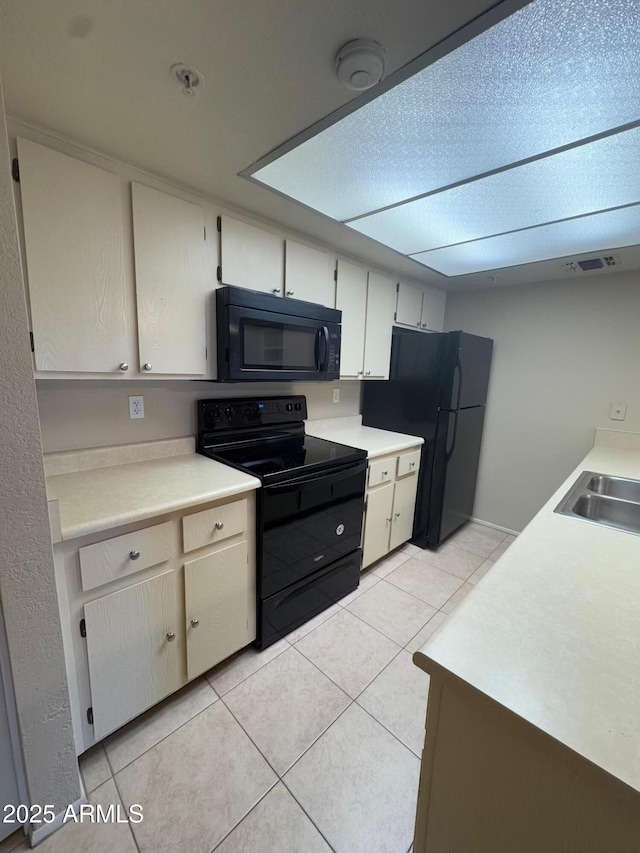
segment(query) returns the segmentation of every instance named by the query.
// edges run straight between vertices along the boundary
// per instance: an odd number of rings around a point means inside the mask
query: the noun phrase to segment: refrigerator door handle
[[[458,422],[458,412],[456,411],[451,412],[451,416],[453,419],[453,435],[450,448],[445,448],[445,458],[448,463],[453,454],[455,449],[457,432]],[[447,438],[447,444],[448,446],[449,431],[448,429]],[[451,424],[451,420],[449,423]]]
[[[460,408],[460,404],[462,385],[463,376],[462,375],[462,369],[459,356],[459,352],[456,357],[456,362],[454,368],[454,388],[455,386],[455,371],[458,370],[457,385],[457,395],[455,407],[456,411]]]

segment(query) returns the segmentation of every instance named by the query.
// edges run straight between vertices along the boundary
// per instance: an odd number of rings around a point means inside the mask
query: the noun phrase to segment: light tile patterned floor
[[[246,649],[127,726],[82,757],[81,768],[90,802],[143,805],[146,820],[135,826],[120,824],[67,825],[38,848],[43,853],[129,853],[212,853],[407,853],[411,845],[429,679],[410,659],[509,546],[515,538],[478,524],[469,524],[435,553],[406,545],[362,574],[359,590],[264,652]],[[0,852],[26,849],[18,834],[0,844]]]

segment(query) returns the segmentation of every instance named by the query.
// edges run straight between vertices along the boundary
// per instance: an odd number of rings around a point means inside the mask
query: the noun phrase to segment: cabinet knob
[[[197,619],[192,619],[191,622],[191,626],[194,628],[198,626],[199,624],[199,620]]]
[[[395,519],[396,518],[400,517],[400,513],[398,512],[394,514]]]
[[[421,322],[420,319],[417,323],[417,326],[419,327],[421,326]]]
[[[383,477],[388,475],[388,471],[386,470],[382,472]]]
[[[278,294],[281,293],[281,288],[277,287],[278,288],[273,288],[273,292],[274,294]]]
[[[292,296],[294,295],[294,291],[292,290],[287,290],[286,293],[287,296]]]
[[[422,323],[422,328],[426,328],[425,329],[427,328],[427,324],[426,323]]]
[[[215,529],[218,530],[222,530],[224,527],[224,523],[219,521],[215,523]]]
[[[371,371],[366,371],[366,375],[369,376],[371,375]]]
[[[126,371],[130,368],[129,367],[128,363],[122,362],[124,363],[120,363],[119,368],[122,371]]]
[[[357,374],[359,376],[363,375],[363,371],[358,371]]]
[[[170,631],[166,633],[166,639],[169,643],[174,641],[176,636],[175,632]]]
[[[409,467],[411,468],[415,467],[415,465],[416,463],[412,461],[412,462],[409,463]]]
[[[390,518],[386,518],[386,522],[389,523],[391,523],[392,519]]]
[[[152,370],[152,366],[150,363],[146,363],[143,365],[143,369],[146,371],[150,371]]]
[[[140,556],[140,551],[135,549],[131,551],[130,552],[129,556],[131,560],[137,560]]]

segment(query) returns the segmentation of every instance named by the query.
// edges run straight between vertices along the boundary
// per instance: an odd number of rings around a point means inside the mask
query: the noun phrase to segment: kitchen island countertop
[[[506,552],[413,659],[427,673],[460,679],[636,790],[640,788],[640,536],[557,514],[553,511],[584,470],[640,479],[640,436],[623,440],[614,436],[597,445],[563,483]]]

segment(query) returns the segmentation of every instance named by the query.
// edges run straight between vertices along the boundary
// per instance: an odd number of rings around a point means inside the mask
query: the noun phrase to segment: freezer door
[[[436,547],[467,521],[472,516],[485,410],[482,406],[450,412],[441,411],[438,423],[438,445],[443,449],[434,465],[434,478],[429,516],[428,547]]]
[[[446,349],[443,365],[443,376],[440,408],[448,410],[454,410],[484,405],[486,401],[491,363],[493,343],[491,339],[468,334],[460,331],[448,333]]]

